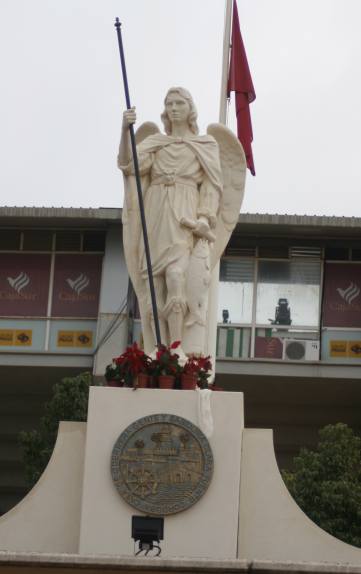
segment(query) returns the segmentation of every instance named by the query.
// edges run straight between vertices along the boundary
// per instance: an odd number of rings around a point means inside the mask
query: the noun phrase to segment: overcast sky
[[[209,122],[218,121],[225,0],[0,0],[0,78],[1,83],[0,136],[1,169],[0,174],[1,205],[33,206],[117,207],[122,205],[122,176],[115,166],[124,99],[114,21],[118,15],[122,23],[132,103],[137,106],[139,121],[152,120],[158,122],[166,89],[173,85],[182,85],[190,90],[198,107],[200,128],[204,131]],[[361,216],[361,0],[238,0],[240,23],[257,97],[251,107],[254,135],[253,150],[257,175],[248,177],[242,212]]]

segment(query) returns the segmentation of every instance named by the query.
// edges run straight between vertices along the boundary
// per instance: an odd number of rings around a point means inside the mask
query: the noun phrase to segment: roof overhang
[[[289,237],[320,238],[333,237],[350,237],[361,236],[361,218],[350,217],[304,215],[258,214],[240,213],[233,236],[243,237],[248,236]],[[121,224],[122,208],[103,208],[27,207],[0,207],[0,226],[12,228],[17,227],[96,227],[105,228],[111,225]]]
[[[52,228],[57,227],[86,228],[105,228],[111,225],[121,225],[121,208],[88,208],[22,207],[0,207],[0,226],[9,228],[20,227]]]
[[[243,214],[241,212],[233,236],[253,236],[258,235],[272,237],[304,237],[308,238],[345,237],[350,237],[361,236],[361,218],[348,217],[305,215],[251,214],[247,213]]]

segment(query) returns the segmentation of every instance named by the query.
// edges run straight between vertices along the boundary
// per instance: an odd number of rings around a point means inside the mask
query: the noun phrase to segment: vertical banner
[[[33,317],[46,316],[47,310],[50,275],[50,255],[44,254],[6,253],[0,254],[0,316],[24,316]]]
[[[53,290],[52,309],[51,313],[53,317],[97,317],[98,312],[100,289],[102,256],[98,255],[56,255],[55,261],[54,284]]]
[[[325,268],[324,298],[323,303],[323,326],[328,327],[336,327],[361,328],[361,264],[348,264],[326,263]]]
[[[245,49],[240,29],[237,5],[235,0],[233,1],[233,19],[232,24],[231,47],[228,84],[227,89],[227,96],[229,97],[231,91],[235,92],[235,98],[237,122],[237,134],[245,153],[247,165],[253,176],[255,173],[254,163],[252,150],[253,132],[249,105],[256,99],[256,96],[250,72]]]

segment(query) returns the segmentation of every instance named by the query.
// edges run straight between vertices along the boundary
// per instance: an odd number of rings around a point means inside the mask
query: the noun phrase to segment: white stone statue
[[[169,344],[180,339],[181,347],[180,354],[209,354],[207,334],[208,291],[212,270],[223,252],[238,218],[245,185],[246,163],[242,146],[232,132],[221,124],[210,124],[206,135],[198,136],[197,113],[191,94],[183,88],[176,87],[169,90],[164,101],[165,108],[161,116],[166,133],[162,135],[155,123],[145,122],[136,133],[137,148],[154,281],[160,325],[162,343]],[[123,211],[123,237],[127,266],[138,299],[141,316],[145,351],[150,354],[155,348],[154,323],[151,304],[129,133],[129,125],[136,121],[135,108],[124,112],[118,159],[118,166],[123,172],[125,184],[125,197]]]

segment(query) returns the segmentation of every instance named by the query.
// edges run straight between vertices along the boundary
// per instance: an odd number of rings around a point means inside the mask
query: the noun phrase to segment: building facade
[[[246,427],[274,428],[276,454],[281,467],[289,465],[300,446],[314,446],[318,429],[327,424],[342,421],[359,430],[361,354],[361,219],[332,217],[242,214],[221,261],[218,313],[216,383],[225,389],[245,392]],[[63,378],[89,369],[100,378],[107,364],[133,339],[141,340],[141,329],[123,255],[120,209],[0,208],[0,450],[0,514],[11,507],[26,491],[17,440],[18,432],[36,427],[53,384]]]
[[[104,209],[0,208],[0,215],[0,412],[0,515],[25,495],[26,488],[18,443],[18,431],[35,429],[43,412],[43,405],[50,395],[53,385],[66,376],[72,376],[84,371],[96,371],[101,360],[103,364],[125,347],[128,276],[124,263],[121,235],[121,210]]]

